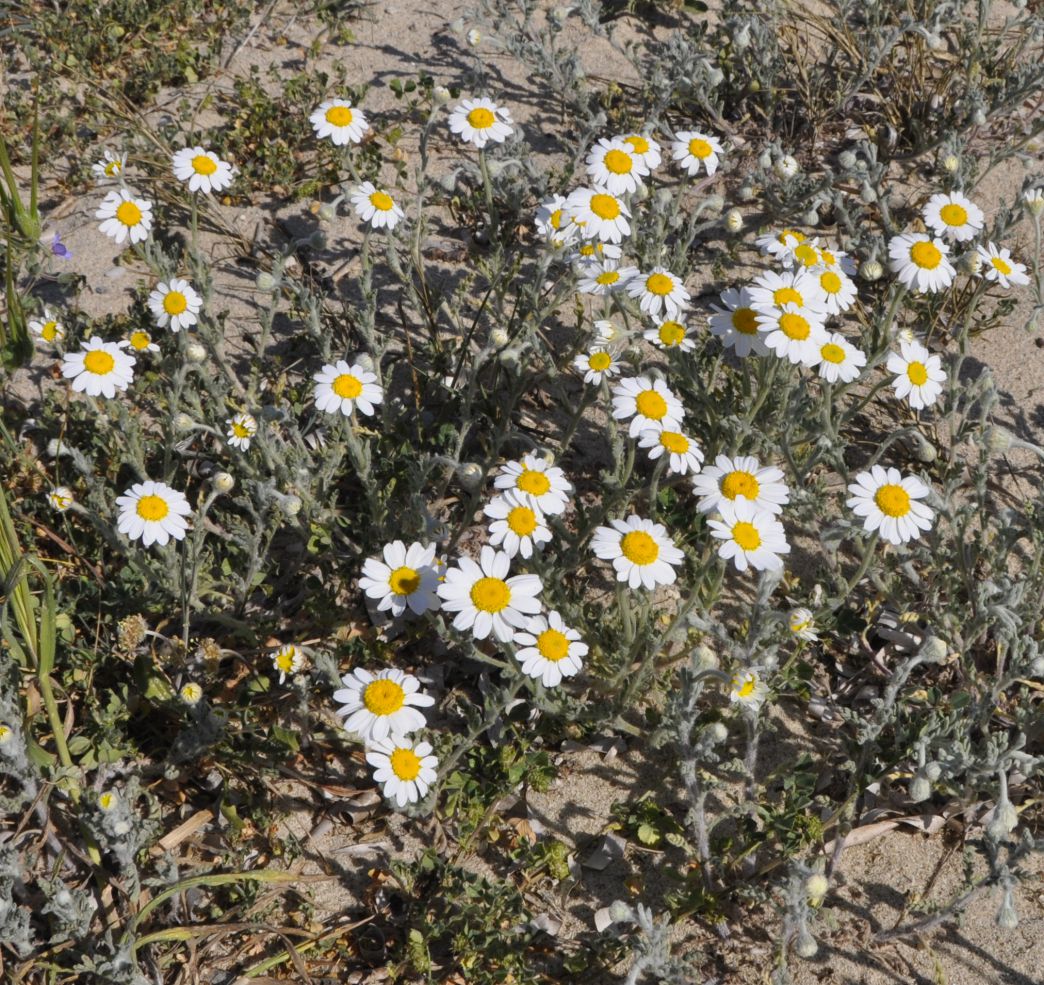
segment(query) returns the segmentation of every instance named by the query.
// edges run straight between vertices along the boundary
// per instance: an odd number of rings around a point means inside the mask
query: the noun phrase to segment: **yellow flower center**
[[[517,481],[516,486],[519,490],[535,496],[541,496],[547,493],[551,488],[551,483],[546,474],[540,471],[524,468]]]
[[[652,420],[660,420],[666,416],[668,408],[666,400],[654,390],[641,391],[636,398],[636,409],[639,414]]]
[[[585,244],[579,248],[579,254],[586,257],[595,256],[596,251],[600,252],[601,244]],[[582,223],[577,223],[577,225],[582,225]]]
[[[913,361],[908,364],[906,372],[911,383],[916,386],[920,386],[927,382],[928,378],[927,370],[924,364],[918,361]]]
[[[734,329],[742,334],[753,335],[757,333],[757,319],[756,312],[748,307],[735,309],[732,313],[731,319]]]
[[[115,796],[110,792],[105,792],[99,796],[98,801],[99,807],[104,811],[109,811],[115,806],[116,800]]]
[[[128,227],[135,226],[141,222],[142,218],[142,213],[140,209],[134,202],[128,201],[124,201],[118,207],[115,214],[116,218],[123,224]]]
[[[689,153],[698,159],[703,160],[709,157],[713,154],[713,148],[709,142],[700,138],[694,138],[689,141],[688,146]]]
[[[472,602],[478,610],[490,613],[498,613],[509,605],[511,597],[511,592],[506,582],[501,579],[492,577],[483,577],[475,582],[471,589],[470,594]]]
[[[684,341],[686,334],[684,326],[675,321],[666,321],[659,328],[658,335],[660,342],[666,346],[671,347],[679,345]]]
[[[959,227],[965,225],[968,219],[968,213],[966,209],[960,205],[955,203],[951,203],[943,206],[940,210],[940,217],[943,223],[949,226]]]
[[[553,662],[558,662],[568,655],[569,640],[564,633],[549,627],[538,635],[536,643],[537,649],[544,658]]]
[[[660,435],[659,439],[662,446],[669,452],[673,454],[683,454],[689,451],[689,441],[683,434],[669,431],[663,431]]]
[[[775,290],[773,293],[773,303],[777,306],[787,303],[797,304],[799,306],[804,304],[803,295],[792,287],[784,287]]]
[[[910,496],[899,484],[884,484],[874,493],[874,501],[881,511],[888,516],[893,518],[905,516],[910,510]]]
[[[839,345],[832,343],[828,343],[821,347],[821,356],[824,361],[836,364],[840,364],[844,362],[845,356],[845,352]]]
[[[111,372],[115,365],[115,361],[112,355],[106,351],[99,349],[95,349],[86,353],[84,357],[84,367],[87,371],[97,375],[105,375]]]
[[[609,285],[617,282],[620,276],[617,271],[605,271],[596,276],[596,282],[601,285]]]
[[[561,228],[563,216],[563,209],[557,209],[550,215],[550,224],[553,229],[558,230]]]
[[[607,170],[614,174],[628,174],[632,169],[632,158],[626,153],[617,149],[611,149],[605,155],[603,160]]]
[[[121,169],[121,164],[119,160],[114,160],[105,165],[104,172],[107,177],[112,177],[120,173]]]
[[[356,398],[361,394],[363,387],[359,379],[353,375],[349,374],[341,374],[334,379],[332,383],[332,388],[335,394],[343,399],[352,399]]]
[[[743,683],[737,688],[734,686],[736,696],[741,699],[747,699],[754,693],[757,683],[756,678],[752,675],[748,675],[743,679]]]
[[[404,781],[411,781],[417,778],[421,769],[421,760],[412,749],[405,748],[396,748],[389,757],[390,767],[397,778]]]
[[[382,211],[392,211],[394,204],[392,197],[383,191],[375,191],[370,195],[369,200],[375,209]]]
[[[402,566],[392,571],[389,577],[389,586],[394,594],[401,596],[407,596],[413,594],[420,586],[422,580],[419,571],[407,566]]]
[[[338,105],[329,108],[325,114],[326,121],[336,127],[344,127],[350,125],[353,120],[353,113],[349,107]]]
[[[150,494],[141,497],[136,504],[136,511],[140,518],[149,522],[157,522],[162,520],[169,514],[170,510],[168,503],[160,496]]]
[[[639,135],[633,135],[625,138],[625,142],[629,143],[636,154],[644,154],[648,152],[650,148],[649,140]]]
[[[814,266],[820,262],[820,254],[814,247],[806,243],[798,246],[793,250],[793,256],[801,262],[803,266],[809,267]]]
[[[164,310],[168,315],[175,316],[184,312],[187,308],[187,298],[181,291],[171,290],[164,296],[163,303]]]
[[[244,424],[238,421],[234,421],[231,426],[233,432],[236,437],[242,439],[249,438],[252,436],[252,432],[250,428]]]
[[[758,548],[762,543],[761,537],[757,529],[752,523],[741,521],[733,525],[732,532],[732,536],[737,545],[745,551],[752,551]]]
[[[362,696],[364,705],[371,713],[377,716],[386,716],[397,712],[405,703],[405,692],[399,684],[387,678],[378,678],[365,686]]]
[[[209,155],[203,154],[192,157],[191,164],[196,173],[204,176],[208,176],[216,172],[218,168],[217,164]]]
[[[837,262],[835,255],[827,250],[820,250],[820,255],[822,263],[829,267],[836,266]]]
[[[467,115],[467,121],[472,128],[478,130],[488,129],[495,123],[495,116],[493,112],[486,108],[480,107],[471,110]]]
[[[590,204],[591,211],[599,218],[605,220],[611,220],[615,219],[620,215],[621,209],[619,203],[613,196],[602,194],[596,194],[591,197]]]
[[[538,525],[536,515],[532,509],[522,506],[516,506],[510,510],[506,518],[507,525],[511,531],[519,537],[531,535]]]
[[[590,355],[588,360],[589,368],[596,372],[601,372],[607,369],[611,366],[611,356],[606,352],[597,352]]]
[[[808,321],[802,316],[788,312],[783,314],[779,317],[779,328],[787,337],[793,340],[803,340],[808,338],[811,329]]]
[[[1006,276],[1012,273],[1012,266],[1001,257],[991,257],[991,263],[994,268],[1002,274]]]
[[[836,294],[842,289],[842,281],[839,275],[832,271],[826,271],[820,277],[820,284],[824,291],[830,294]]]
[[[917,241],[910,247],[910,257],[914,264],[921,268],[930,270],[938,267],[942,259],[941,251],[932,243],[928,241]]]
[[[129,339],[131,345],[135,350],[142,351],[146,349],[151,343],[151,336],[146,332],[140,330],[132,333]]]
[[[779,233],[777,238],[780,243],[785,246],[788,245],[788,238],[793,239],[796,243],[800,243],[804,241],[806,237],[798,231],[789,229],[785,229]]]
[[[58,323],[54,320],[50,320],[43,325],[40,332],[41,336],[45,341],[50,342],[54,341],[58,333]]]
[[[665,296],[670,294],[674,290],[675,284],[673,278],[668,275],[660,273],[654,273],[647,278],[646,283],[646,289],[651,293],[660,296]]]
[[[292,646],[287,646],[280,649],[276,654],[275,663],[278,669],[285,673],[291,673],[294,668],[295,660],[297,653],[296,648]]]
[[[623,555],[634,564],[641,566],[649,565],[656,561],[660,552],[659,546],[651,535],[641,530],[629,532],[622,537],[620,545]]]
[[[739,495],[751,500],[758,498],[760,490],[760,485],[756,477],[749,472],[741,470],[735,470],[724,476],[720,484],[721,494],[730,500],[735,500]]]

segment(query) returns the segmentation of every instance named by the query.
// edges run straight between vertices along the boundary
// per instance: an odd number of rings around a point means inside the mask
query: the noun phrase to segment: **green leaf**
[[[643,844],[651,846],[657,844],[661,839],[660,833],[651,825],[647,823],[642,823],[637,830],[637,838]]]

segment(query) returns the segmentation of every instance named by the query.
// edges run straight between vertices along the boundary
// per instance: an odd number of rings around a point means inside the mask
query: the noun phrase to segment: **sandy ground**
[[[930,837],[897,829],[844,853],[839,877],[828,898],[819,928],[820,954],[809,963],[794,959],[792,969],[797,985],[885,985],[889,983],[1032,985],[1040,980],[1044,957],[1044,891],[1039,860],[1018,893],[1019,927],[1007,933],[994,927],[997,894],[987,894],[970,904],[959,924],[936,929],[922,940],[875,945],[871,935],[909,918],[909,907],[916,898],[931,909],[959,888],[963,855],[940,833]],[[372,84],[365,106],[375,111],[395,104],[387,81],[425,70],[443,84],[459,83],[469,68],[463,38],[448,25],[461,16],[462,6],[449,0],[433,0],[423,5],[383,0],[353,27],[357,42],[341,49],[329,44],[310,65],[318,68],[340,59],[350,62],[352,81]],[[581,860],[605,831],[613,804],[651,791],[669,803],[679,798],[670,788],[670,755],[653,762],[635,748],[618,752],[574,750],[559,753],[561,776],[549,792],[528,797],[530,815],[546,833],[565,841]],[[291,812],[282,824],[309,847],[304,871],[342,871],[338,884],[314,889],[319,915],[351,911],[366,885],[365,869],[383,855],[411,856],[427,841],[426,831],[394,817],[375,840],[351,823],[351,814],[316,805]],[[972,345],[980,371],[994,373],[1008,426],[1025,439],[1044,443],[1044,334],[1027,334],[1030,305],[1024,302],[1002,326]],[[88,287],[79,300],[84,311],[93,316],[124,310],[137,275],[112,263],[118,250],[97,233],[93,212],[99,194],[62,204],[51,216],[74,253],[73,269],[86,275]],[[564,899],[547,893],[548,912],[561,920],[561,938],[592,930],[595,909],[619,898],[630,899],[627,879],[637,876],[652,899],[663,893],[665,856],[631,848],[600,872],[581,866],[580,881]],[[675,936],[683,949],[716,939],[717,961],[707,963],[706,983],[765,983],[772,968],[775,927],[769,919],[763,926],[730,925],[731,938],[724,944],[704,927],[680,925]],[[285,2],[256,30],[222,75],[200,87],[227,86],[232,76],[275,63],[299,69],[320,26]],[[539,82],[498,49],[488,28],[480,49],[497,77],[495,87],[537,147],[556,125]],[[256,316],[252,279],[228,258],[215,257],[214,272],[219,302],[240,332],[249,333]],[[342,215],[327,227],[328,247],[314,258],[332,268],[357,252],[361,236],[354,216]],[[1022,179],[1022,165],[1014,164],[992,176],[976,193],[987,212],[1001,200],[1012,200]],[[590,73],[625,79],[632,70],[618,54],[599,41],[585,47],[583,58]],[[11,392],[30,403],[52,376],[53,359],[39,352],[32,367],[18,374]],[[812,745],[817,727],[798,707],[783,708],[780,723],[798,745]],[[226,221],[249,236],[260,220],[269,229],[272,212],[262,207],[220,211]],[[277,210],[278,219],[315,226],[305,202]],[[1024,222],[1017,232],[1015,254],[1025,253],[1030,233]],[[250,351],[234,333],[226,341],[233,353]],[[481,859],[466,862],[482,872]]]

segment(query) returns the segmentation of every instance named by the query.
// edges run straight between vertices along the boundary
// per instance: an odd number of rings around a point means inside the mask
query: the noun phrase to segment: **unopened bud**
[[[369,353],[365,352],[358,352],[351,355],[351,362],[357,365],[366,371],[373,372],[375,368],[375,364]]]
[[[463,463],[456,469],[456,476],[457,480],[464,489],[469,492],[475,492],[481,485],[484,478],[484,473],[482,468],[476,463]]]
[[[967,252],[962,255],[959,261],[959,267],[961,271],[969,275],[974,275],[978,273],[982,266],[983,261],[981,255],[976,251],[972,250]]]
[[[215,491],[222,494],[226,494],[234,488],[235,480],[231,473],[220,471],[212,475],[211,482]]]
[[[201,344],[197,342],[191,342],[187,344],[185,351],[186,359],[190,362],[196,364],[201,364],[207,359],[207,353],[205,347]]]
[[[450,101],[452,95],[447,87],[440,85],[436,85],[432,90],[432,98],[437,105],[444,105]]]
[[[1013,805],[1006,799],[998,803],[994,811],[994,815],[990,823],[987,827],[987,832],[992,839],[997,842],[1004,840],[1008,834],[1014,830],[1018,823],[1018,814]]]
[[[884,271],[882,266],[877,260],[866,260],[861,265],[859,269],[860,276],[865,280],[870,281],[875,281],[880,279],[883,275]]]
[[[513,371],[517,369],[520,364],[521,351],[517,348],[514,347],[502,350],[497,357],[501,365],[505,368]]]
[[[718,669],[720,666],[720,661],[718,656],[712,648],[705,643],[701,643],[694,650],[693,655],[696,665],[701,669]]]
[[[799,933],[794,946],[794,950],[797,955],[804,959],[811,959],[818,951],[818,946],[816,941],[807,928],[803,926]]]
[[[996,924],[1003,929],[1010,930],[1015,929],[1018,924],[1018,916],[1014,906],[1013,895],[1010,889],[1005,889],[1001,904],[996,917]]]
[[[175,417],[173,422],[175,430],[179,432],[186,432],[196,427],[196,423],[188,414],[182,413],[178,413]]]
[[[482,42],[482,33],[476,27],[467,32],[466,37],[467,43],[472,47],[476,47]]]
[[[858,159],[856,154],[851,151],[844,151],[839,155],[838,162],[841,167],[846,170],[852,170],[855,166]]]
[[[819,906],[825,897],[829,889],[829,880],[823,875],[819,873],[811,875],[806,881],[805,886],[806,893],[812,906]]]
[[[498,349],[507,345],[510,339],[507,331],[501,328],[494,328],[490,333],[490,343],[493,347]]]
[[[948,173],[954,173],[959,169],[960,163],[959,159],[956,155],[948,154],[943,157],[940,162],[941,168]]]
[[[797,160],[791,155],[787,154],[777,160],[774,166],[776,173],[783,178],[788,178],[792,177],[798,173],[799,167]]]
[[[949,650],[945,641],[936,636],[929,636],[924,641],[920,650],[919,654],[924,662],[936,664],[944,662],[948,656]]]
[[[1044,209],[1044,192],[1040,189],[1031,189],[1023,194],[1023,203],[1026,209],[1034,216],[1040,216]]]
[[[290,494],[283,497],[280,503],[281,508],[289,516],[296,516],[302,510],[303,502],[300,497],[295,494]]]
[[[750,202],[755,196],[755,192],[753,186],[749,184],[744,184],[738,189],[737,196],[741,202]]]
[[[317,213],[320,220],[327,222],[332,222],[336,217],[336,208],[330,203],[324,203],[319,208]]]
[[[255,284],[258,289],[262,291],[272,291],[278,284],[277,278],[267,271],[260,271],[255,278]]]
[[[735,47],[741,51],[747,48],[750,43],[750,23],[744,23],[734,34],[732,40]]]
[[[860,200],[865,204],[873,204],[877,199],[877,194],[874,188],[866,181],[864,181],[861,187],[860,194]]]
[[[920,803],[930,798],[931,794],[931,785],[929,780],[919,772],[914,777],[910,785],[909,794],[910,800],[914,803]]]
[[[724,223],[727,230],[732,233],[738,233],[743,229],[744,223],[743,216],[739,209],[733,208],[728,211],[725,216]]]
[[[713,723],[706,728],[705,733],[713,744],[719,744],[727,740],[728,736],[728,727],[723,723],[719,721]]]

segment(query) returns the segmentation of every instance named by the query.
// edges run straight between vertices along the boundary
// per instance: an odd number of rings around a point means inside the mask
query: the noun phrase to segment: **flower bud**
[[[330,203],[323,203],[319,208],[317,214],[320,220],[327,222],[332,222],[336,217],[336,207]]]
[[[194,707],[202,698],[203,694],[202,688],[196,682],[188,682],[182,686],[178,694],[184,703]]]
[[[910,800],[914,803],[920,803],[930,798],[931,794],[931,785],[928,779],[919,772],[914,777],[910,785],[909,794]]]
[[[472,47],[477,47],[481,42],[483,37],[481,31],[476,28],[473,28],[467,32],[466,37],[467,43]]]
[[[846,170],[852,170],[855,166],[858,159],[856,154],[851,151],[844,151],[839,155],[838,162],[841,167]]]
[[[255,278],[255,284],[258,289],[262,291],[271,291],[275,289],[278,284],[277,278],[267,271],[260,271]]]
[[[15,734],[13,729],[8,725],[6,723],[0,722],[0,747],[8,744],[13,741]]]
[[[186,432],[191,430],[196,427],[196,423],[188,414],[182,413],[178,413],[175,417],[173,423],[175,430],[179,432]]]
[[[610,320],[598,320],[594,322],[594,326],[598,339],[603,342],[611,342],[620,337],[620,331],[616,325]]]
[[[52,458],[58,458],[72,453],[63,442],[58,439],[50,439],[47,446],[47,455]]]
[[[495,348],[500,349],[507,345],[509,341],[509,335],[503,328],[494,328],[490,333],[490,344]]]
[[[434,102],[438,105],[444,105],[449,102],[452,97],[450,90],[446,87],[442,85],[436,85],[432,90],[432,97]]]
[[[921,647],[919,654],[925,663],[939,664],[944,662],[948,656],[949,650],[945,641],[936,636],[928,636],[924,641]]]
[[[860,276],[865,280],[870,281],[875,281],[881,278],[884,272],[882,265],[877,260],[866,260],[861,265],[859,269]]]
[[[288,494],[280,502],[280,506],[288,516],[296,516],[301,510],[303,506],[303,502],[300,497],[295,494]]]
[[[976,251],[972,250],[965,253],[960,257],[959,264],[959,269],[964,273],[971,275],[977,274],[981,268],[982,264],[982,256]]]
[[[860,194],[860,200],[865,204],[871,204],[877,200],[877,193],[868,181],[864,181],[861,187]]]
[[[476,463],[463,463],[456,468],[456,476],[457,480],[464,489],[469,492],[473,492],[480,488],[484,478],[484,473],[482,468]]]
[[[750,43],[750,33],[751,29],[749,23],[745,23],[733,34],[732,41],[734,46],[741,51],[747,48]]]
[[[1009,800],[1005,799],[998,803],[994,811],[994,815],[987,828],[987,833],[993,840],[998,842],[1004,840],[1008,834],[1014,830],[1018,823],[1018,814]]]
[[[369,353],[365,352],[358,352],[351,355],[350,361],[356,364],[366,371],[373,372],[375,369],[375,364]]]
[[[829,881],[822,873],[815,873],[806,880],[805,887],[805,891],[812,906],[819,906],[825,897],[829,889]]]
[[[799,167],[797,160],[791,155],[785,155],[775,162],[774,168],[779,177],[788,178],[792,177],[798,173]]]
[[[1026,209],[1034,216],[1040,216],[1044,209],[1044,190],[1037,188],[1026,191],[1023,195],[1023,203]]]
[[[231,473],[220,471],[212,475],[211,482],[215,491],[222,494],[226,494],[234,488],[235,480]]]
[[[1018,916],[1013,904],[1013,898],[1010,890],[1005,890],[1001,905],[996,917],[996,924],[1003,929],[1010,930],[1015,929],[1018,924]]]
[[[516,347],[511,347],[500,352],[497,358],[501,365],[506,369],[513,371],[519,367],[521,354],[520,350]]]
[[[1031,675],[1035,677],[1044,677],[1044,657],[1037,657],[1032,662],[1029,670]]]
[[[948,173],[956,173],[960,166],[960,162],[957,156],[952,154],[948,154],[943,157],[940,162],[941,168]]]
[[[720,666],[720,661],[718,656],[712,648],[705,643],[700,643],[693,652],[693,656],[696,666],[701,669],[718,669]]]
[[[736,194],[741,202],[750,202],[755,196],[754,187],[749,183],[741,186]]]
[[[803,221],[805,225],[812,227],[818,225],[820,218],[818,212],[815,208],[811,208],[805,214]]]
[[[973,113],[972,120],[976,126],[981,126],[985,124],[987,119],[985,111],[980,108]]]
[[[704,734],[708,737],[711,743],[715,744],[719,744],[727,740],[728,736],[728,727],[722,722],[718,721],[710,724],[706,729]]]
[[[767,170],[772,167],[772,156],[770,150],[764,150],[758,158],[759,165],[762,169]]]
[[[205,347],[198,342],[189,342],[186,346],[185,352],[186,358],[189,362],[196,364],[201,364],[207,359],[207,353]]]
[[[739,209],[733,208],[728,211],[725,216],[724,223],[727,230],[732,233],[738,233],[743,229],[744,223],[743,216]]]
[[[923,769],[924,774],[929,781],[934,782],[938,781],[942,774],[942,768],[940,764],[936,762],[932,762],[927,764]]]
[[[794,945],[794,950],[797,955],[804,959],[811,959],[818,951],[818,945],[814,938],[805,926],[802,926]]]

